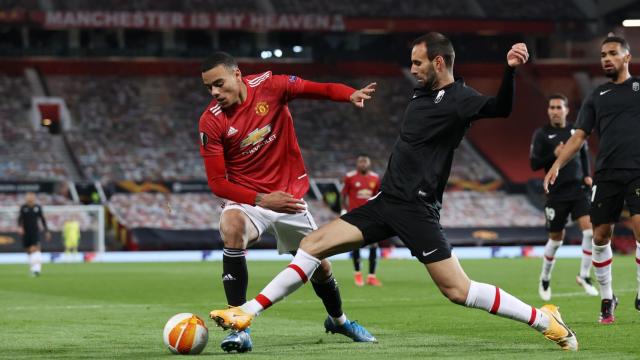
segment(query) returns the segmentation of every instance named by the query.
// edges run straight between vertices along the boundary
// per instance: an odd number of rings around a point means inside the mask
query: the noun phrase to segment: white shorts
[[[309,212],[293,214],[280,213],[258,206],[254,206],[232,202],[227,202],[225,205],[221,215],[221,219],[224,212],[232,209],[236,209],[245,213],[255,226],[258,232],[258,240],[263,233],[267,232],[271,234],[276,238],[278,251],[280,254],[289,253],[298,249],[302,239],[311,232],[317,229],[317,225]]]

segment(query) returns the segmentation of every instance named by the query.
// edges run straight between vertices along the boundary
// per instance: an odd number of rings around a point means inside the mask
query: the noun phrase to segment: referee
[[[423,265],[439,289],[452,302],[468,307],[482,309],[493,314],[527,324],[564,349],[577,351],[578,344],[575,334],[563,323],[556,306],[546,305],[539,309],[530,306],[498,287],[470,280],[454,255],[439,223],[442,196],[450,173],[454,152],[473,121],[483,118],[508,116],[511,112],[514,92],[514,70],[528,60],[528,52],[525,44],[519,43],[512,46],[506,55],[507,64],[497,96],[484,96],[466,85],[462,79],[455,79],[453,75],[455,53],[450,40],[440,33],[431,32],[414,40],[411,56],[411,72],[419,83],[404,113],[400,135],[393,148],[380,192],[366,203],[306,236],[291,264],[273,279],[256,298],[239,307],[212,311],[209,316],[223,327],[243,328],[249,325],[256,315],[299,288],[317,269],[322,259],[397,235]],[[418,309],[406,309],[413,312]]]
[[[626,40],[616,36],[609,36],[601,43],[601,67],[610,81],[599,86],[587,96],[582,105],[577,121],[576,130],[546,175],[544,185],[547,192],[551,191],[557,180],[559,170],[572,159],[589,135],[595,130],[599,137],[599,149],[596,161],[596,171],[592,188],[590,216],[593,226],[593,252],[592,257],[597,280],[600,285],[601,301],[600,323],[609,324],[615,321],[614,311],[618,302],[612,290],[612,252],[610,243],[614,225],[619,219],[624,203],[628,206],[637,243],[636,256],[638,281],[640,282],[640,216],[640,146],[638,142],[640,138],[640,78],[630,76],[629,65],[631,59],[630,48]],[[635,308],[640,311],[640,299],[636,294]]]
[[[48,242],[51,236],[48,230],[47,225],[41,206],[36,203],[36,198],[34,193],[30,192],[25,197],[26,203],[21,206],[18,220],[19,230],[19,234],[22,235],[23,245],[28,255],[31,273],[34,276],[39,276],[41,272],[41,266],[42,260],[40,244],[40,230],[38,221],[40,221],[45,232],[45,237]]]

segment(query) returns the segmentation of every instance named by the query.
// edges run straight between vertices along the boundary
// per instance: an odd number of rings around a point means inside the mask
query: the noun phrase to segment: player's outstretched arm
[[[343,84],[337,83],[321,83],[303,80],[303,90],[294,97],[313,99],[325,99],[343,102],[350,102],[357,107],[362,108],[364,107],[364,101],[370,99],[375,91],[377,83],[371,83],[361,89],[357,90]]]
[[[581,129],[576,129],[575,133],[572,135],[562,149],[556,160],[545,176],[544,182],[543,184],[545,192],[549,193],[549,187],[555,183],[560,169],[571,159],[577,154],[587,137],[587,134]]]
[[[459,114],[464,118],[470,118],[474,120],[482,118],[507,117],[510,115],[512,109],[515,83],[515,68],[527,62],[529,56],[525,43],[518,43],[513,45],[507,54],[507,65],[504,72],[500,87],[496,96],[490,97],[479,96],[471,97],[459,107]]]

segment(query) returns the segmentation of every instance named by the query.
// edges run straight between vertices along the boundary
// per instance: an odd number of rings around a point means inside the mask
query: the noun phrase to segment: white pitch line
[[[22,306],[7,307],[4,309],[11,310],[66,310],[89,309],[117,308],[128,308],[145,307],[156,306],[156,304],[83,304],[81,305],[44,305]]]
[[[569,297],[586,295],[584,291],[579,292],[559,293],[552,293],[552,297]],[[636,289],[620,289],[614,291],[615,294],[624,293],[630,293],[635,292],[638,290]]]

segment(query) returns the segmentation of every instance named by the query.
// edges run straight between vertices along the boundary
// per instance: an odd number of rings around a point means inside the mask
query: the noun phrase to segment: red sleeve
[[[350,97],[356,90],[346,85],[337,83],[321,83],[305,80],[293,75],[273,75],[274,87],[284,90],[284,95],[287,102],[296,98],[315,99],[324,99],[342,102],[346,102],[350,101]]]
[[[223,127],[220,120],[216,120],[210,112],[206,111],[201,117],[199,124],[200,148],[201,157],[204,157],[223,154],[222,134],[226,133],[226,131]]]
[[[329,99],[335,101],[346,102],[350,102],[350,97],[356,90],[346,85],[337,83],[319,83],[306,80],[302,80],[303,85],[301,92],[297,94],[297,97],[311,99]]]
[[[344,196],[348,196],[349,195],[350,185],[349,179],[346,175],[343,180],[343,186],[342,191],[341,191]]]
[[[226,169],[224,159],[224,155],[220,154],[211,156],[204,157],[204,163],[209,186],[213,193],[219,197],[240,203],[255,205],[255,200],[258,192],[230,182],[226,179]]]

